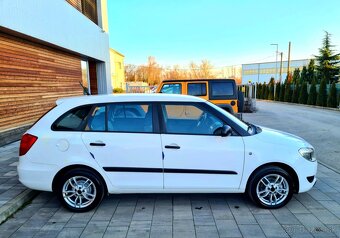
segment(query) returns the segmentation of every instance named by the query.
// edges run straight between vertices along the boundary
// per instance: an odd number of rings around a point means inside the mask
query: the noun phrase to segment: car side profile
[[[20,145],[18,171],[20,182],[31,189],[54,192],[62,204],[71,211],[81,212],[90,210],[97,206],[106,194],[131,193],[246,193],[256,204],[265,208],[278,208],[284,206],[291,198],[294,193],[301,193],[310,190],[316,181],[317,164],[314,153],[314,149],[308,142],[294,135],[242,122],[226,111],[203,99],[191,96],[164,94],[122,94],[118,95],[87,96],[59,99],[55,107],[48,112],[23,135]]]

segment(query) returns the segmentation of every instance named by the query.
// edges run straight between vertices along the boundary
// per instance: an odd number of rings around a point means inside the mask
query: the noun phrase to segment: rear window
[[[210,99],[230,99],[234,98],[236,94],[235,91],[235,86],[233,82],[211,82],[210,87]]]
[[[181,84],[164,84],[160,92],[162,93],[171,94],[181,94],[182,90],[181,89]]]
[[[206,88],[206,83],[188,83],[188,95],[197,96],[206,96],[207,93]]]
[[[86,120],[86,119],[92,107],[93,106],[83,106],[71,110],[62,116],[52,125],[52,129],[54,130],[61,131],[76,131],[83,130],[81,129],[85,126]]]

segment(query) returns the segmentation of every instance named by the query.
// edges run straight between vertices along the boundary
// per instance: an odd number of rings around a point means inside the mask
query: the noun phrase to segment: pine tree
[[[337,97],[336,93],[337,94],[335,82],[333,82],[331,86],[329,95],[328,96],[327,103],[327,107],[337,108]]]
[[[308,96],[307,87],[307,83],[305,82],[303,82],[300,92],[298,103],[303,104],[307,104]]]
[[[294,86],[293,94],[292,97],[291,102],[294,103],[298,103],[298,100],[300,92],[300,86],[297,82]]]
[[[305,66],[303,66],[303,68],[301,72],[299,84],[300,82],[301,86],[305,81],[306,83],[308,79],[307,72],[307,67]]]
[[[284,99],[285,102],[291,102],[292,97],[292,93],[291,86],[289,82],[287,82],[285,86],[285,90]]]
[[[316,104],[318,106],[326,107],[327,105],[327,93],[326,84],[326,80],[325,78],[321,81],[318,94]]]
[[[336,54],[333,49],[334,45],[331,45],[331,39],[330,41],[331,34],[326,31],[322,46],[319,50],[319,56],[316,56],[316,58],[319,63],[317,67],[318,72],[321,80],[326,80],[326,84],[327,83],[335,78],[334,76],[338,74],[339,72],[340,67],[338,64],[340,61],[340,54]]]
[[[256,98],[258,99],[262,98],[261,97],[262,84],[260,83],[255,85],[257,86],[256,90]]]
[[[295,68],[294,73],[293,71],[292,83],[295,84],[299,82],[300,78],[300,69],[299,68]]]
[[[281,88],[281,83],[277,83],[276,86],[275,98],[274,99],[275,101],[279,101],[280,100]]]
[[[263,98],[263,99],[267,100],[268,98],[269,89],[267,84],[265,83],[264,83]]]
[[[307,104],[310,105],[316,105],[317,94],[316,87],[316,82],[317,81],[313,80],[311,85],[308,97]]]
[[[308,83],[310,83],[311,84],[315,78],[315,60],[313,59],[311,59],[308,65],[307,72],[307,79]]]
[[[285,91],[285,86],[287,85],[283,84],[279,87],[281,88],[279,98],[279,99],[282,103],[284,101]]]
[[[274,100],[274,82],[275,84],[274,80],[275,82],[274,78],[271,78],[269,83],[268,86],[268,98],[266,99],[270,100]]]

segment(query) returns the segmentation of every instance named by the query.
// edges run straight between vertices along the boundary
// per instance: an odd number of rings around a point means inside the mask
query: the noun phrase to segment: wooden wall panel
[[[82,7],[81,0],[65,0],[79,11],[81,12],[82,11]]]
[[[7,129],[26,125],[35,121],[45,112],[55,105],[55,101],[61,97],[82,95],[82,89],[79,83],[82,77],[80,59],[80,57],[68,53],[35,43],[5,34],[0,32],[0,132]]]

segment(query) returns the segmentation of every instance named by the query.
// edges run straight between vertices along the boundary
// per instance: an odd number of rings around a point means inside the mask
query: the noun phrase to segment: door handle
[[[170,144],[172,145],[165,145],[165,148],[168,149],[180,149],[180,146],[179,146],[175,144]]]
[[[90,146],[105,146],[106,144],[102,142],[94,142],[90,143]]]

